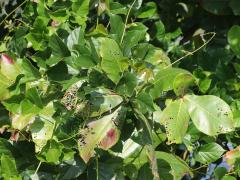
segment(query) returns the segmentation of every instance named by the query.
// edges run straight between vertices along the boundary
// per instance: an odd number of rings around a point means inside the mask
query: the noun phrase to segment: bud
[[[12,58],[11,58],[7,55],[6,54],[2,54],[1,56],[0,67],[0,71],[2,74],[3,75],[8,79],[12,81],[15,81],[16,77],[20,74],[20,70],[16,63],[14,62]]]

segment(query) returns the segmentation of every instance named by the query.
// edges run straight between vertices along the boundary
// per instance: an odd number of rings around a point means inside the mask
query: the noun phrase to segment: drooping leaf
[[[189,102],[188,109],[191,118],[195,126],[202,132],[210,136],[214,136],[222,133],[226,133],[232,131],[234,128],[233,116],[230,108],[226,102],[225,102],[221,99],[215,96],[209,95],[200,96],[192,95],[188,95],[183,98],[185,99]]]
[[[166,131],[168,139],[168,143],[182,143],[184,137],[186,133],[188,127],[188,123],[190,118],[188,112],[186,103],[184,99],[180,99],[170,103],[163,111],[160,117],[158,117],[160,122],[165,126]]]

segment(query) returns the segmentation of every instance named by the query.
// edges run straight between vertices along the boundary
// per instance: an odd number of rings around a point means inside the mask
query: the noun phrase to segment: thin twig
[[[5,18],[1,21],[0,26],[4,23],[4,21],[8,19],[18,8],[25,4],[28,0],[26,0],[24,1],[11,11]]]
[[[123,40],[126,30],[128,20],[129,16],[130,13],[132,9],[134,4],[135,4],[136,0],[134,0],[129,9],[127,13],[124,25],[123,33],[122,34],[120,44],[122,44]]]
[[[202,45],[198,48],[191,52],[189,52],[185,55],[175,61],[164,68],[165,69],[169,68],[170,67],[183,59],[187,57],[192,55],[201,49],[205,46],[215,37],[216,33],[214,32],[210,32],[202,34],[202,36],[209,35],[207,34],[212,34],[211,38],[210,38]]]
[[[34,174],[34,176],[36,176],[39,169],[42,163],[41,161],[40,161]]]
[[[99,180],[99,167],[98,158],[98,154],[96,157],[96,177],[97,175],[96,180]]]

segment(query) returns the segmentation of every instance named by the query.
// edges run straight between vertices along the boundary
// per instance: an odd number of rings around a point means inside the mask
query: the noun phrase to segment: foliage
[[[1,3],[0,26],[1,30],[0,93],[0,178],[7,179],[131,179],[166,179],[199,178],[234,179],[240,175],[239,167],[240,87],[239,81],[240,67],[240,28],[239,24],[240,6],[238,0],[222,1],[201,0],[197,2],[193,1],[167,0],[156,1],[152,0],[128,0],[124,1],[112,0],[67,0],[63,1],[43,0],[26,0],[7,3]]]

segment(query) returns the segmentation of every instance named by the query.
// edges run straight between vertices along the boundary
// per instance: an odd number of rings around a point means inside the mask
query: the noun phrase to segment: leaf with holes
[[[160,121],[165,127],[168,139],[168,143],[182,143],[184,137],[186,133],[188,127],[188,123],[190,118],[188,112],[186,103],[184,99],[179,99],[169,104],[163,111],[161,116],[160,117]]]
[[[223,133],[227,133],[233,131],[234,127],[234,124],[233,115],[230,108],[228,104],[221,99],[215,96],[211,95],[198,96],[194,95],[187,95],[183,98],[188,102],[188,110],[191,118],[194,124],[197,128],[197,129],[206,134],[210,136],[214,136]]]
[[[106,150],[112,147],[118,140],[120,132],[117,126],[124,120],[123,117],[124,111],[125,111],[123,107],[120,107],[117,109],[111,114],[105,116],[100,119],[92,121],[93,122],[88,123],[86,128],[82,129],[80,129],[79,134],[80,138],[78,142],[78,147],[80,155],[86,164],[88,162],[90,158],[94,155],[94,150],[97,146],[98,147]]]

